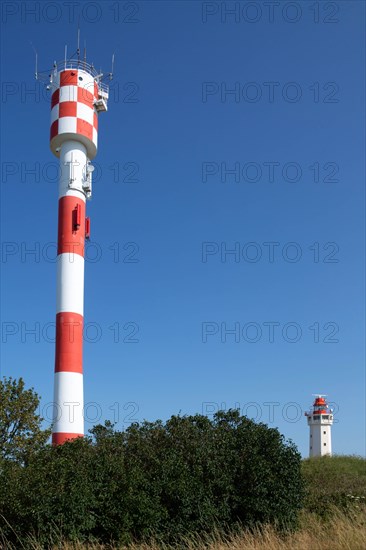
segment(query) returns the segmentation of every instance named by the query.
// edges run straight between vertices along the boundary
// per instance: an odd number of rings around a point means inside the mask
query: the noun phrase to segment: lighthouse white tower
[[[331,436],[331,427],[333,424],[333,411],[329,408],[324,394],[316,394],[312,409],[311,411],[305,412],[310,430],[309,452],[309,456],[312,457],[328,455],[332,455]]]
[[[52,442],[56,445],[84,435],[83,402],[83,372],[82,351],[83,345],[84,251],[85,239],[89,238],[90,222],[86,215],[86,200],[91,198],[91,179],[93,168],[90,163],[97,153],[98,127],[98,114],[107,110],[108,88],[92,65],[80,60],[78,48],[78,59],[66,59],[59,63],[55,62],[51,73],[46,75],[49,79],[48,89],[52,89],[50,147],[54,155],[60,159],[59,197],[58,206],[58,241],[57,274],[55,377],[54,386],[54,412]]]

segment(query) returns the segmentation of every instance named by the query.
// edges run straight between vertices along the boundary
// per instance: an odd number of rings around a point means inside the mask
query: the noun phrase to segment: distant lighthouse
[[[305,412],[310,430],[309,445],[309,456],[312,457],[328,455],[331,456],[332,452],[331,437],[331,427],[333,423],[333,410],[329,408],[324,394],[316,394],[312,409],[311,411]]]

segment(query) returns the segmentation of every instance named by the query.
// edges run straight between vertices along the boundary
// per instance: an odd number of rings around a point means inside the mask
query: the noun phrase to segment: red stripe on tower
[[[85,219],[85,213],[86,209],[84,200],[73,196],[64,196],[59,199],[59,209],[58,240],[58,254],[67,253],[78,254],[84,258],[85,227],[79,222],[79,227],[77,227],[76,212],[79,208],[79,217]]]
[[[84,433],[77,434],[73,433],[61,432],[57,432],[59,433],[53,433],[52,436],[52,444],[55,445],[59,445],[63,444],[68,441],[75,439],[75,435],[78,437],[83,437]]]
[[[56,315],[56,345],[55,372],[73,372],[82,374],[82,349],[83,327],[83,316],[79,314],[70,312],[61,312]]]
[[[73,85],[77,85],[78,83],[78,71],[76,70],[65,70],[60,73],[60,87],[64,86]]]
[[[77,115],[77,102],[71,101],[66,101],[59,104],[59,118],[66,117],[76,117]]]

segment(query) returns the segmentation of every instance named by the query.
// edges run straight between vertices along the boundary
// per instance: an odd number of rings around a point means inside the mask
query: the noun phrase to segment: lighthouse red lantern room
[[[91,160],[97,155],[98,137],[98,118],[100,113],[107,111],[108,87],[103,80],[103,74],[99,73],[84,60],[79,60],[79,48],[76,59],[66,59],[59,63],[55,62],[52,71],[47,73],[48,83],[47,89],[51,90],[51,113],[50,146],[52,153],[59,158],[60,166],[58,213],[57,286],[56,311],[56,338],[54,388],[54,413],[52,435],[52,442],[56,445],[84,435],[83,404],[83,322],[84,300],[84,254],[85,240],[90,234],[90,220],[86,216],[86,200],[91,198],[92,190],[92,169]],[[36,77],[45,80],[45,75],[36,71]],[[112,72],[106,76],[112,79]]]

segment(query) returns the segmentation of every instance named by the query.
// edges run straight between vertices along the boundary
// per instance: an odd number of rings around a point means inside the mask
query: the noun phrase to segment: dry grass
[[[366,508],[362,507],[347,515],[335,510],[333,515],[326,521],[319,519],[319,517],[308,512],[304,512],[301,518],[301,526],[298,531],[285,537],[281,537],[270,526],[255,534],[245,532],[225,539],[219,534],[207,540],[200,538],[187,540],[186,544],[181,544],[176,548],[188,550],[321,550],[329,548],[333,550],[364,550],[366,546]],[[54,550],[127,550],[124,546],[114,547],[97,544],[66,544],[54,546]],[[171,550],[171,546],[160,546],[152,544],[136,544],[129,546],[128,550]],[[45,549],[34,541],[29,541],[26,545],[18,546],[27,550],[43,550]],[[9,550],[15,550],[15,548],[5,544],[4,549]]]

